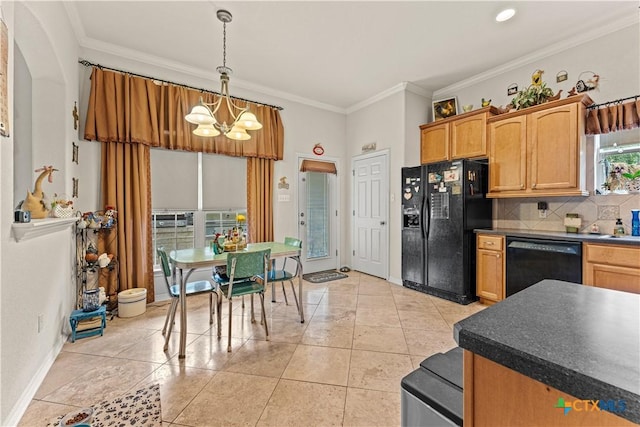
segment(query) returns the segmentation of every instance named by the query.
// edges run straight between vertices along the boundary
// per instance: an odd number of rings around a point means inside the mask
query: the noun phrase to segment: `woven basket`
[[[57,218],[70,218],[74,216],[75,216],[75,212],[72,206],[63,207],[62,205],[58,204],[56,204],[53,210],[53,216]]]

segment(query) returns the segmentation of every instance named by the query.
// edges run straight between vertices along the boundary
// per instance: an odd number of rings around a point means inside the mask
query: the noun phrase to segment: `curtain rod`
[[[206,89],[199,88],[187,85],[166,80],[139,74],[114,68],[92,63],[86,60],[80,60],[77,62],[86,67],[94,66],[99,68],[131,75],[134,76],[170,84],[177,86],[195,90],[202,92],[211,93],[216,95],[221,96],[222,94],[218,92]],[[234,99],[247,102],[272,108],[282,111],[283,107],[258,102],[244,98],[233,96],[229,96]]]
[[[640,96],[640,95],[634,95],[636,96],[631,96],[623,98],[618,99],[613,101],[610,101],[598,104],[594,104],[587,107],[587,109],[594,109],[602,106],[606,106],[612,104],[620,103],[624,101],[632,99],[636,99],[637,100]]]

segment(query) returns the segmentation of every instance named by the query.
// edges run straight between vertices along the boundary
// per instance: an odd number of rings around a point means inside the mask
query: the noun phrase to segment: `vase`
[[[640,210],[634,209],[631,210],[632,218],[632,236],[640,236]]]

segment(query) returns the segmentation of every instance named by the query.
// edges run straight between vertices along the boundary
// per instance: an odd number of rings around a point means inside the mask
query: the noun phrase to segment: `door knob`
[[[380,225],[384,225],[387,223],[385,221],[381,221],[380,224]]]
[[[300,221],[300,225],[304,226],[305,224],[305,222],[304,221]]]

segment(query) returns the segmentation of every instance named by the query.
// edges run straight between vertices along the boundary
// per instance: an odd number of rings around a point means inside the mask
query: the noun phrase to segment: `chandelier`
[[[251,137],[246,130],[257,130],[262,128],[262,124],[259,122],[254,114],[250,112],[248,107],[243,108],[235,104],[229,94],[228,84],[229,82],[229,76],[232,72],[231,68],[226,66],[226,24],[232,21],[232,16],[230,12],[221,9],[217,11],[217,17],[223,24],[223,65],[215,68],[220,74],[221,90],[220,95],[215,103],[205,103],[201,97],[198,105],[194,106],[190,113],[185,116],[185,121],[198,125],[193,134],[204,137],[214,137],[222,134],[231,139],[236,140],[249,140]],[[233,122],[228,125],[225,120],[221,123],[216,119],[215,115],[223,104],[223,101]]]

